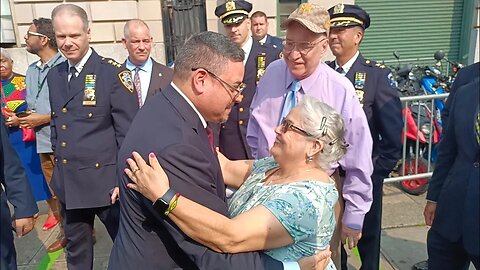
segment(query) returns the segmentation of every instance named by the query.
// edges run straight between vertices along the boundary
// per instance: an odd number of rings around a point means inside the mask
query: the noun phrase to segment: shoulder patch
[[[131,76],[131,72],[127,70],[125,70],[118,73],[118,78],[119,76],[120,81],[127,90],[132,93],[134,92],[134,86],[133,81]]]
[[[110,58],[102,58],[102,61],[111,65],[117,68],[119,68],[123,65],[114,60]]]

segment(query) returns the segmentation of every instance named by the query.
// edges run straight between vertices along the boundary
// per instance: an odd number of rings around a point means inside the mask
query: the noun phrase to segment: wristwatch
[[[152,206],[155,211],[159,214],[162,215],[164,215],[166,210],[168,209],[170,202],[175,195],[177,193],[171,188],[169,188],[165,194],[154,202]]]

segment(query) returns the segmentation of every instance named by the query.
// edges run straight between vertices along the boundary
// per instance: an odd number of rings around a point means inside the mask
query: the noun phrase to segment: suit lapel
[[[157,91],[159,87],[155,87],[161,84],[162,77],[163,75],[159,67],[159,64],[152,59],[152,70],[151,75],[150,82],[147,94],[147,97],[153,96]]]

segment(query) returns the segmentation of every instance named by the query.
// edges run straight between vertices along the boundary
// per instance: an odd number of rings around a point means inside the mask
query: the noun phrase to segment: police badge
[[[131,92],[132,94],[134,91],[134,86],[130,71],[126,70],[125,70],[117,74],[121,82],[127,90]]]

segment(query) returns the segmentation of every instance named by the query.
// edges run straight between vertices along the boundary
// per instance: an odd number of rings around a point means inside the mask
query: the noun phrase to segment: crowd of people
[[[178,49],[173,70],[157,62],[150,55],[153,41],[148,24],[136,18],[125,23],[122,42],[129,56],[123,63],[100,56],[90,45],[91,30],[85,10],[75,4],[61,4],[54,8],[51,19],[41,18],[33,20],[24,38],[29,52],[40,58],[28,67],[25,76],[13,72],[14,59],[2,47],[0,72],[2,81],[1,154],[1,269],[16,269],[16,257],[10,225],[20,237],[32,230],[38,213],[35,201],[47,200],[49,215],[42,229],[49,230],[59,224],[61,232],[47,250],[52,252],[65,248],[68,269],[93,269],[94,225],[95,216],[103,223],[113,243],[108,267],[113,270],[124,269],[347,269],[347,249],[358,247],[363,269],[379,269],[383,181],[401,157],[402,107],[390,70],[362,56],[359,47],[370,23],[370,15],[358,5],[338,4],[328,9],[309,3],[302,4],[280,25],[286,32],[285,40],[269,35],[267,15],[259,10],[250,15],[252,4],[243,0],[229,0],[216,8],[215,13],[225,28],[225,34],[203,32],[192,36]],[[427,241],[430,269],[467,269],[470,260],[479,268],[479,173],[480,115],[478,107],[478,63],[461,71],[445,110],[450,119],[439,149],[439,158],[429,189],[425,211],[426,224],[431,225]],[[327,63],[322,60],[329,47],[336,59]],[[14,217],[9,214],[7,200],[14,206]],[[464,183],[451,185],[458,177]]]

